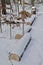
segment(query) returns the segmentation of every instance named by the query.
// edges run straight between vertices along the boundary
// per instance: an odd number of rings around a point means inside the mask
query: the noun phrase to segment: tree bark
[[[34,1],[36,0],[31,0],[32,7],[33,5],[34,7]]]
[[[6,14],[6,1],[5,0],[1,0],[2,2],[2,14]]]

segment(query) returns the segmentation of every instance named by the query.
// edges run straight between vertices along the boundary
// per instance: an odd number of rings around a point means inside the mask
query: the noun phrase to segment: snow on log
[[[18,42],[16,46],[15,46],[13,51],[12,49],[12,53],[11,51],[9,55],[9,60],[13,60],[20,61],[22,57],[28,46],[31,40],[30,33],[26,33]]]
[[[36,19],[36,15],[32,15],[31,18],[28,18],[28,16],[25,20],[26,23],[31,25],[32,25],[35,19]],[[29,22],[30,22],[31,23],[29,23]]]

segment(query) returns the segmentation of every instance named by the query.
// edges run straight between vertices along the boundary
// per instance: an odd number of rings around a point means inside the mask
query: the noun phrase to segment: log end
[[[9,60],[12,60],[19,61],[20,57],[17,55],[12,53],[10,54],[9,55]]]
[[[16,34],[15,39],[21,39],[23,36],[24,35]]]

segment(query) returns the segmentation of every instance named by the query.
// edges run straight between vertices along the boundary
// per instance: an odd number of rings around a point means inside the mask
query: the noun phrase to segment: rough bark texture
[[[34,7],[34,1],[36,0],[31,0],[32,7],[33,5]]]
[[[5,0],[1,0],[2,4],[2,14],[6,14],[6,4]]]

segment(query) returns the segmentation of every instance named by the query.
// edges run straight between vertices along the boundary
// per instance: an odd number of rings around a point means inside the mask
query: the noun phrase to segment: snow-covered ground
[[[17,62],[17,61],[12,61],[14,65],[43,65],[43,14],[42,13],[43,13],[43,4],[39,5],[40,7],[39,7],[39,10],[38,10],[39,12],[37,13],[38,15],[37,19],[35,21],[32,27],[32,31],[31,31],[31,38],[32,38],[31,42],[28,47],[27,50],[25,52],[20,62]],[[6,64],[6,65],[11,65],[10,61],[9,61],[9,58],[8,58],[9,55],[8,54],[9,54],[9,49],[12,52],[12,49],[14,49],[14,46],[17,44],[17,42],[19,42],[19,40],[14,39],[13,37],[11,40],[9,34],[10,34],[9,28],[10,28],[9,25],[7,25],[5,24],[5,25],[3,25],[3,33],[0,33],[0,63],[1,65],[5,65]],[[15,28],[17,31],[12,31],[15,32],[13,33],[15,35],[14,33],[16,33],[20,29],[18,28],[18,30],[17,30],[17,27]],[[41,12],[42,12],[42,13]],[[28,27],[27,27],[28,28]],[[20,30],[21,30],[21,29]]]

